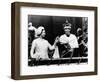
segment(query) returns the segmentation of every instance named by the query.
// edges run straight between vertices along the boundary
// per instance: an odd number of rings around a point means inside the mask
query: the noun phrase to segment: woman
[[[46,34],[45,30],[43,26],[39,26],[41,27],[38,27],[37,32],[38,38],[34,40],[33,40],[31,49],[30,53],[32,58],[39,59],[49,59],[48,54],[48,49],[53,50],[55,49],[56,45],[56,44],[58,41],[57,37],[53,45],[51,46],[49,42],[46,40],[44,38]]]

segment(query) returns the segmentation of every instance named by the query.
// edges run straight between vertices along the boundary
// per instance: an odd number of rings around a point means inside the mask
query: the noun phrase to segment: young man
[[[71,57],[72,59],[74,48],[78,48],[78,43],[77,39],[75,35],[70,33],[71,29],[71,24],[69,23],[65,23],[63,26],[63,27],[65,34],[61,35],[59,40],[60,42],[60,43],[62,50],[61,48],[60,52],[62,59],[64,57],[68,57],[68,54],[70,58]],[[63,49],[64,49],[64,50],[63,51]]]

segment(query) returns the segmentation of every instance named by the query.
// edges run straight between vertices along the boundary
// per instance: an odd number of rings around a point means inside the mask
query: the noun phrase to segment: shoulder
[[[67,36],[64,34],[59,37],[61,38],[65,38]]]
[[[44,42],[48,44],[49,43],[48,40],[44,39]]]
[[[67,41],[66,36],[65,34],[64,34],[60,36],[59,41],[62,43],[66,43],[66,39]]]
[[[70,39],[77,40],[77,37],[73,34],[71,34],[70,37]]]
[[[44,45],[48,45],[47,46],[51,45],[48,40],[44,39]]]
[[[39,42],[38,41],[38,37],[36,40],[35,38],[32,42],[32,44]]]
[[[77,37],[73,34],[70,35],[70,36],[75,38]]]

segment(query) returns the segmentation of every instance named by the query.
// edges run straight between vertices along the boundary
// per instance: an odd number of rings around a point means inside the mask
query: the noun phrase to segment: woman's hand
[[[55,43],[55,44],[59,42],[59,36],[57,36],[54,43]]]

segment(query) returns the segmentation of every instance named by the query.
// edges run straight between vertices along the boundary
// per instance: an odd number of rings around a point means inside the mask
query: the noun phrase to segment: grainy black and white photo
[[[88,64],[88,17],[79,17],[55,16],[37,15],[28,15],[28,49],[28,66],[32,66],[53,65],[61,65],[65,64],[66,65],[77,64],[77,65],[85,63],[86,64]]]

